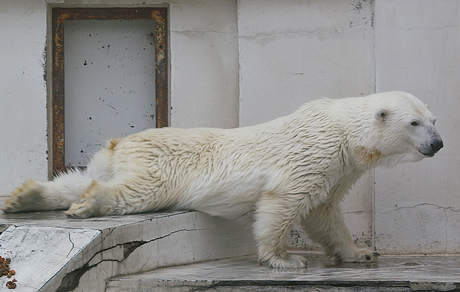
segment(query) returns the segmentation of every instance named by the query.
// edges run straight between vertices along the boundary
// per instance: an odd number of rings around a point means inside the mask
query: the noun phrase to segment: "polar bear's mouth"
[[[433,157],[435,154],[435,152],[425,153],[419,150],[419,151],[423,156],[428,157]]]

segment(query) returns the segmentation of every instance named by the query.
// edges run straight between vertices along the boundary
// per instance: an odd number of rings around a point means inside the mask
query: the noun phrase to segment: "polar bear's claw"
[[[357,249],[350,253],[345,255],[341,255],[337,256],[338,260],[342,262],[351,263],[359,263],[374,262],[378,261],[379,253],[375,251],[372,251],[366,248],[361,248],[363,249]]]
[[[371,255],[365,254],[365,259],[369,261],[372,261],[372,259],[377,257],[381,255],[379,253],[374,251],[373,253],[372,251],[372,257]]]

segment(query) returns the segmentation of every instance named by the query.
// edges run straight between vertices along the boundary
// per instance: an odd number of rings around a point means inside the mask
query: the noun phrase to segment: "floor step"
[[[159,269],[141,274],[122,277],[115,277],[109,280],[107,284],[106,292],[146,291],[172,291],[176,292],[195,291],[329,291],[460,291],[460,256],[381,256],[378,263],[368,264],[343,264],[337,263],[318,254],[307,253],[308,267],[304,269],[281,270],[269,268],[266,264],[261,265],[254,257],[241,257]]]
[[[209,216],[199,212],[173,212],[92,218],[83,220],[66,218],[63,212],[36,212],[12,214],[5,214],[0,211],[0,256],[11,259],[10,267],[16,271],[17,291],[28,292],[81,291],[104,292],[106,287],[106,280],[115,276],[143,272],[167,266],[187,264],[255,253],[255,246],[250,223],[236,222]],[[6,289],[6,282],[12,280],[1,276],[0,285]]]

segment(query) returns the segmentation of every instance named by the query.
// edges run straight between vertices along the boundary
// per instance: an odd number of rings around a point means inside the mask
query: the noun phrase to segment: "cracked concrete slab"
[[[37,291],[44,287],[57,275],[63,272],[63,269],[68,269],[67,265],[71,262],[75,264],[83,260],[82,256],[82,252],[98,239],[100,232],[96,230],[86,229],[74,229],[54,227],[36,226],[16,226],[12,225],[0,234],[0,256],[11,258],[11,263],[10,267],[16,271],[15,277],[18,281],[17,284],[22,292]],[[2,278],[0,286],[4,287],[7,280]]]
[[[16,214],[0,213],[0,256],[12,258],[11,269],[15,269],[18,287],[23,291],[105,291],[106,279],[119,275],[143,272],[165,266],[185,264],[196,262],[250,254],[255,253],[255,246],[251,232],[251,222],[236,222],[209,216],[198,212],[179,212],[144,214],[128,216],[116,216],[79,220],[66,218],[62,212],[36,212]],[[4,287],[6,280],[2,278],[0,284]]]

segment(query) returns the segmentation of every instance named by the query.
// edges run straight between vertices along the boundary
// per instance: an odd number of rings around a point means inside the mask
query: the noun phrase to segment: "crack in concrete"
[[[443,212],[444,212],[445,220],[445,230],[444,228],[445,236],[445,252],[447,252],[448,248],[448,228],[447,228],[449,220],[448,218],[449,218],[446,212],[446,209],[444,209]]]
[[[432,31],[448,29],[458,29],[458,26],[456,25],[442,25],[438,26],[423,26],[409,27],[391,26],[396,29],[408,31],[423,30]]]
[[[238,38],[245,39],[261,39],[274,37],[278,36],[289,35],[301,35],[308,34],[306,35],[315,34],[340,33],[354,28],[367,25],[370,22],[372,25],[372,19],[367,20],[356,24],[350,23],[348,27],[339,28],[333,27],[329,29],[324,29],[320,28],[311,30],[306,30],[300,29],[296,31],[287,31],[268,33],[260,33],[253,35],[242,35]]]
[[[209,230],[207,229],[180,229],[171,232],[162,236],[157,237],[146,241],[141,240],[122,243],[103,249],[97,252],[80,268],[72,271],[65,275],[62,280],[60,285],[56,291],[59,292],[68,292],[74,290],[79,284],[80,279],[86,272],[95,267],[103,262],[120,262],[124,260],[139,247],[152,242],[163,239],[180,232],[188,231],[192,231]],[[90,265],[89,264],[95,257],[104,252],[112,249],[119,246],[123,246],[123,259],[105,259],[101,257],[102,259],[94,264]],[[69,241],[70,239],[70,232],[69,234]]]
[[[87,262],[83,267],[75,270],[65,275],[61,281],[61,282],[60,286],[56,289],[56,292],[67,292],[72,291],[77,287],[78,287],[80,279],[83,275],[85,273],[90,269],[90,268]]]
[[[200,34],[217,34],[221,35],[230,36],[236,37],[236,34],[230,32],[216,31],[208,30],[210,31],[202,30],[173,30],[175,31],[170,31],[174,33],[193,34],[193,33]]]
[[[365,210],[355,210],[357,211],[353,211],[343,212],[343,215],[356,214],[362,214],[369,213]]]
[[[70,242],[72,245],[72,247],[66,256],[66,258],[69,257],[70,253],[72,252],[75,247],[75,245],[72,240],[71,237],[71,235],[69,231],[68,233],[68,238]]]
[[[421,203],[413,206],[409,206],[397,207],[394,209],[389,211],[383,212],[377,212],[375,213],[382,214],[389,214],[400,210],[407,209],[414,209],[423,206],[430,206],[434,207],[438,209],[449,210],[456,213],[460,212],[460,209],[457,209],[453,207],[449,207],[441,206],[436,204],[430,203]]]
[[[113,232],[116,228],[117,227],[113,228],[109,228],[109,232],[108,233],[104,235],[104,238],[112,234]],[[102,232],[103,232],[103,230],[99,230]]]

